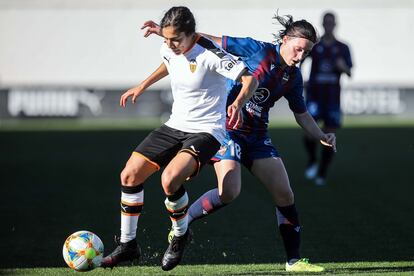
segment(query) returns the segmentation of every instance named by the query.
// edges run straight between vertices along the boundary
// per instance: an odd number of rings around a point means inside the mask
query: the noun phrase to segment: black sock
[[[316,162],[316,155],[317,145],[317,141],[314,140],[305,136],[304,136],[303,140],[307,154],[308,154],[308,166]]]
[[[301,228],[299,223],[298,216],[295,204],[289,206],[281,207],[277,206],[276,209],[277,216],[280,233],[282,237],[287,257],[287,261],[294,259],[300,259],[300,255],[299,251],[300,247],[300,230]]]
[[[334,155],[334,151],[329,147],[324,147],[326,146],[322,147],[322,155],[320,164],[318,172],[318,176],[325,178],[327,174],[327,170],[332,161]]]

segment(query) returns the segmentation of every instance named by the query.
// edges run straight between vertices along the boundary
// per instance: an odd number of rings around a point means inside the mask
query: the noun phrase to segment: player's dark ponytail
[[[161,29],[165,27],[171,26],[175,28],[178,33],[183,32],[188,36],[195,33],[195,27],[196,25],[194,17],[190,10],[186,7],[182,6],[176,6],[178,7],[173,7],[168,10],[164,15],[160,23]]]
[[[281,30],[275,35],[276,41],[280,43],[284,36],[303,38],[307,39],[315,43],[319,40],[315,29],[312,24],[306,21],[307,20],[302,20],[294,21],[291,15],[280,16],[277,12],[272,18],[275,19],[285,28]]]

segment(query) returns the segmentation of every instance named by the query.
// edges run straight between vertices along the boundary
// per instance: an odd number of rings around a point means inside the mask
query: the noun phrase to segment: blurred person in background
[[[226,36],[218,37],[207,35],[229,53],[238,57],[246,64],[251,74],[256,77],[259,82],[259,86],[254,95],[242,108],[243,122],[237,130],[227,126],[227,136],[225,142],[213,159],[219,187],[208,191],[191,205],[189,211],[189,219],[190,223],[212,213],[233,201],[239,194],[241,190],[241,163],[257,177],[270,193],[275,204],[275,216],[285,247],[287,261],[285,267],[286,271],[303,272],[317,272],[324,271],[323,267],[309,263],[308,259],[300,257],[300,236],[301,228],[294,200],[294,196],[284,164],[268,133],[268,121],[270,108],[282,97],[286,98],[298,124],[316,140],[320,140],[329,147],[335,148],[336,144],[335,134],[325,134],[319,127],[307,111],[303,95],[303,81],[301,73],[297,66],[311,50],[317,39],[316,31],[312,25],[304,20],[294,21],[291,16],[284,17],[277,15],[273,17],[284,27],[276,37],[278,43],[268,43],[249,38],[242,38]],[[232,102],[239,93],[242,85],[236,81],[228,80],[228,104]],[[142,28],[146,28],[145,37],[153,33],[161,35],[158,25],[151,21],[146,21]]]
[[[225,137],[226,111],[227,96],[225,86],[227,78],[242,83],[241,92],[227,108],[228,121],[231,126],[236,128],[241,119],[241,108],[257,87],[257,81],[247,70],[244,63],[233,58],[211,40],[196,33],[194,16],[187,7],[173,7],[164,14],[160,24],[160,31],[165,39],[160,51],[162,62],[158,69],[139,85],[121,95],[120,104],[124,108],[130,98],[133,104],[139,96],[150,86],[168,75],[171,79],[171,87],[174,101],[170,118],[165,124],[151,132],[137,147],[130,157],[121,173],[121,235],[116,241],[118,245],[113,252],[103,259],[101,266],[112,268],[121,262],[139,259],[141,253],[136,240],[137,225],[144,203],[144,181],[163,166],[166,166],[161,176],[161,183],[166,196],[165,205],[170,216],[174,229],[173,237],[162,259],[162,270],[170,270],[179,264],[186,246],[191,238],[188,226],[188,196],[183,184],[187,180],[197,175],[202,166],[212,158],[219,148]]]
[[[340,78],[342,74],[351,75],[352,62],[349,47],[344,43],[337,40],[334,34],[336,25],[335,14],[328,12],[323,15],[323,23],[324,33],[319,42],[314,47],[309,56],[312,60],[310,76],[306,88],[306,101],[308,110],[315,120],[315,121],[323,123],[323,131],[335,134],[341,125],[342,117],[340,106]],[[310,180],[314,180],[316,185],[325,185],[328,168],[332,161],[334,154],[333,148],[325,147],[321,148],[320,160],[318,163],[317,154],[318,144],[310,135],[305,135],[304,139],[304,143],[308,157],[307,167],[305,171],[305,177]]]

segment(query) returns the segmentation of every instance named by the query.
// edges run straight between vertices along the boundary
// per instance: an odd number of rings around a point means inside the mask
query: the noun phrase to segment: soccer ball
[[[100,238],[95,234],[91,232],[87,231],[79,231],[70,235],[66,240],[63,246],[63,257],[68,266],[73,269],[77,271],[88,271],[100,266],[103,256],[104,250],[104,246]]]

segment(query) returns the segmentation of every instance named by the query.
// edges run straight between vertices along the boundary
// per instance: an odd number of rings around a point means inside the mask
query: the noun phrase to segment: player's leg
[[[330,85],[325,88],[329,96],[326,101],[325,105],[325,110],[323,118],[324,122],[324,127],[323,129],[325,133],[336,133],[341,126],[342,116],[340,108],[340,87],[337,85]],[[315,180],[315,185],[324,185],[326,181],[327,173],[330,166],[334,157],[335,153],[331,147],[322,146],[321,153],[321,158],[316,179]]]
[[[300,243],[300,226],[298,217],[294,202],[294,195],[290,186],[288,177],[283,163],[281,159],[277,157],[258,159],[254,160],[250,171],[256,176],[271,194],[273,201],[276,205],[276,215],[279,227],[284,243],[288,261],[295,259],[300,259],[299,249]]]
[[[308,179],[312,179],[316,177],[318,169],[317,151],[318,147],[318,141],[306,134],[304,134],[303,141],[304,145],[308,158],[308,159],[305,171],[305,177]],[[307,96],[308,96],[307,100],[307,104],[308,112],[311,114],[315,121],[319,120],[321,112],[321,107],[318,98],[318,87],[312,87],[309,87]]]
[[[318,168],[317,175],[315,179],[315,184],[319,186],[327,184],[326,183],[326,179],[328,171],[328,169],[332,162],[335,153],[331,147],[323,146],[322,145],[321,152],[321,160]],[[337,132],[337,128],[333,127],[325,127],[324,130],[325,133],[335,133]]]
[[[163,189],[166,196],[165,205],[170,215],[175,236],[181,236],[186,233],[188,225],[188,217],[187,213],[188,205],[188,195],[183,185],[184,181],[194,174],[198,169],[198,162],[189,152],[180,152],[174,157],[162,173],[161,180]]]
[[[188,205],[188,196],[182,184],[185,180],[197,175],[202,166],[211,158],[218,149],[220,145],[218,141],[211,135],[206,133],[191,134],[184,142],[182,150],[172,159],[165,169],[161,177],[163,189],[166,196],[165,205],[170,214],[170,218],[172,222],[174,232],[174,236],[162,259],[162,270],[170,270],[179,264],[183,255],[186,246],[191,238],[191,234],[188,228],[188,217],[187,213]]]
[[[303,142],[307,153],[308,159],[305,171],[305,177],[308,179],[312,179],[316,177],[318,169],[317,157],[316,153],[317,153],[318,142],[307,134],[306,133],[303,137]]]
[[[287,258],[286,270],[293,271],[322,271],[323,268],[315,265],[309,264],[305,259],[301,259],[300,254],[300,229],[301,231],[298,215],[294,201],[294,195],[290,185],[288,176],[282,160],[277,157],[255,159],[251,168],[251,172],[259,179],[270,193],[276,206],[275,211],[280,233],[283,240]]]
[[[117,241],[118,245],[112,253],[103,259],[102,267],[112,267],[123,261],[134,259],[139,255],[139,248],[137,248],[136,237],[137,224],[144,202],[144,183],[146,179],[169,161],[176,153],[180,147],[181,141],[175,138],[174,130],[165,126],[161,126],[150,133],[137,147],[127,162],[121,173],[121,237]]]
[[[232,160],[221,160],[223,161],[213,163],[217,177],[218,187],[208,191],[201,196],[193,203],[191,205],[188,212],[189,224],[193,222],[217,211],[235,199],[240,193],[241,187],[240,164]]]
[[[144,202],[144,191],[143,183],[150,175],[157,171],[159,167],[155,164],[149,161],[141,155],[135,152],[134,152],[129,159],[125,167],[121,173],[121,234],[118,240],[116,237],[116,242],[118,245],[113,252],[104,258],[101,264],[102,267],[113,267],[121,262],[127,261],[131,261],[140,257],[141,253],[136,241],[136,233],[138,221]]]
[[[231,140],[229,133],[221,148],[212,159],[215,161],[214,166],[217,178],[218,187],[208,191],[198,198],[189,208],[189,223],[213,213],[232,201],[240,194],[241,186],[241,170],[240,165],[241,149],[235,135]]]

